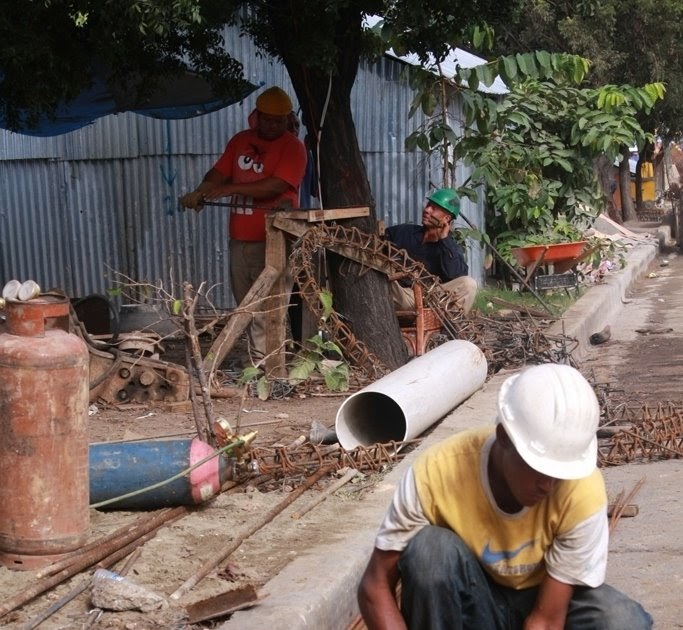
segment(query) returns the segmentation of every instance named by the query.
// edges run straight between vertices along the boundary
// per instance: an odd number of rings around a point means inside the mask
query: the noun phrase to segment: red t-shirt
[[[269,209],[282,205],[287,202],[294,208],[298,207],[299,187],[305,172],[307,158],[305,146],[296,136],[287,132],[277,139],[270,141],[259,138],[256,131],[250,129],[238,133],[229,141],[223,154],[213,168],[234,183],[248,183],[272,177],[278,177],[289,184],[290,188],[282,194],[274,198],[257,200],[239,195],[234,195],[231,200],[235,205],[244,203],[245,207],[235,207],[231,209],[229,228],[231,238],[246,241],[265,241],[265,216]],[[251,208],[253,204],[259,208]]]

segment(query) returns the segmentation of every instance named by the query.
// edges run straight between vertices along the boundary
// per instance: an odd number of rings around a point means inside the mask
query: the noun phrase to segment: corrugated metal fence
[[[121,282],[161,283],[168,293],[179,296],[183,280],[198,286],[203,281],[215,286],[210,297],[219,309],[233,306],[227,271],[228,245],[225,210],[212,207],[198,214],[181,211],[176,199],[194,188],[222,151],[228,138],[246,125],[246,116],[254,106],[255,94],[242,102],[217,112],[186,120],[164,121],[128,113],[102,118],[86,128],[54,138],[34,138],[0,130],[0,281],[34,279],[44,288],[59,287],[74,297],[106,292]],[[404,222],[418,222],[430,181],[439,182],[439,168],[431,168],[423,153],[404,151],[404,140],[420,121],[406,117],[413,94],[400,74],[404,64],[385,57],[378,62],[361,66],[352,96],[355,125],[375,200],[377,216],[388,225]],[[244,60],[246,77],[257,85],[280,85],[294,95],[284,67],[257,56],[248,39],[235,37],[230,40],[236,56]],[[483,252],[476,243],[467,249],[472,276],[480,282],[483,277]],[[464,200],[463,213],[481,227],[483,209]],[[463,182],[467,174],[460,170],[456,181]]]

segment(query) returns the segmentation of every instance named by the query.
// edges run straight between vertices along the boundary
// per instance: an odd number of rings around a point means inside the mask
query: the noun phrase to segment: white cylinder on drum
[[[453,340],[439,346],[352,395],[346,399],[337,412],[335,425],[338,441],[346,450],[378,443],[409,440],[417,436],[465,400],[484,384],[487,374],[487,361],[482,351],[473,343],[463,340]]]

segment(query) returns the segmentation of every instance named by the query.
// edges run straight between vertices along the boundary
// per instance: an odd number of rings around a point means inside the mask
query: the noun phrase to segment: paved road
[[[615,391],[612,396],[615,402],[619,400],[635,405],[643,404],[656,405],[661,402],[675,401],[680,405],[683,397],[683,256],[671,253],[660,255],[654,259],[647,270],[632,286],[625,297],[622,309],[610,320],[611,338],[606,344],[587,348],[581,364],[582,370],[595,372],[596,382],[609,384]]]
[[[627,293],[622,309],[610,320],[611,338],[607,343],[589,348],[585,352],[580,368],[586,373],[593,372],[598,383],[609,383],[611,404],[628,403],[639,410],[643,404],[654,411],[659,403],[674,402],[680,411],[683,394],[683,256],[661,253]],[[621,518],[611,538],[608,581],[643,603],[655,618],[655,627],[663,629],[683,628],[683,534],[683,461],[679,459],[651,463],[631,464],[603,470],[611,497],[623,490],[627,494],[643,479],[643,484],[633,500],[639,506],[639,514],[634,518]]]

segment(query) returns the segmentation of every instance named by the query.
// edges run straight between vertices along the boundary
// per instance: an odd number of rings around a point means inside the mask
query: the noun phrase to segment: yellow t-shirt
[[[546,572],[564,583],[598,586],[604,579],[608,543],[606,509],[607,501],[602,474],[596,469],[587,479],[559,481],[550,496],[537,504],[513,514],[504,513],[496,504],[489,485],[487,468],[488,458],[493,439],[493,431],[491,427],[460,433],[430,449],[418,457],[405,479],[388,513],[378,536],[378,548],[402,549],[411,537],[425,524],[445,527],[457,533],[478,558],[483,567],[498,584],[518,589],[539,585]],[[412,483],[418,500],[410,500]],[[392,535],[396,537],[397,544],[391,544]]]

